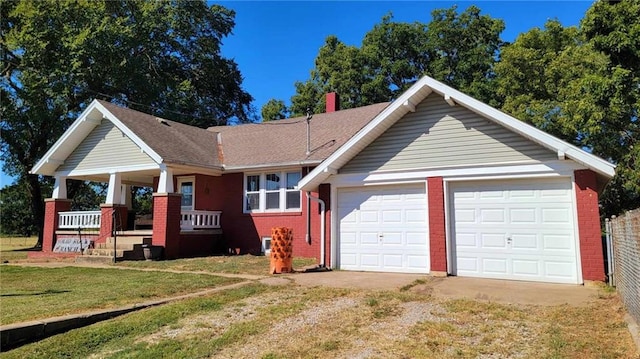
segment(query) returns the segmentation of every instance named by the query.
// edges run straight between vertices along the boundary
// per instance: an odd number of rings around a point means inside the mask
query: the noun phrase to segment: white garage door
[[[525,181],[482,182],[453,184],[450,186],[453,199],[453,224],[454,274],[463,276],[568,283],[578,283],[578,268],[576,256],[576,240],[574,230],[573,192],[571,182],[567,179],[558,179],[550,180],[532,179]]]
[[[339,268],[348,270],[425,273],[429,273],[429,254],[427,220],[427,204],[425,184],[386,187],[365,187],[342,189],[338,191],[339,242]]]

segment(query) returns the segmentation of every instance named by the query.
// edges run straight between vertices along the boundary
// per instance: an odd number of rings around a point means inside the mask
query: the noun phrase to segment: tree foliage
[[[636,166],[640,156],[638,110],[640,102],[640,80],[637,61],[640,54],[637,37],[627,36],[627,28],[638,35],[640,26],[640,20],[637,16],[640,10],[638,2],[622,2],[615,4],[596,2],[583,19],[581,28],[571,27],[565,28],[555,20],[547,22],[544,29],[533,29],[520,35],[513,44],[503,49],[500,63],[496,66],[497,80],[497,92],[504,100],[503,111],[617,164],[617,173],[602,195],[603,214],[608,216],[640,205],[640,169]]]
[[[0,9],[0,39],[2,79],[0,86],[0,129],[3,133],[0,145],[5,161],[5,172],[24,180],[26,190],[31,200],[35,220],[41,224],[43,218],[42,179],[27,172],[62,133],[83,108],[94,98],[100,98],[163,117],[202,127],[213,125],[256,120],[251,104],[252,98],[241,86],[242,78],[236,63],[220,55],[221,40],[231,32],[234,25],[234,12],[217,5],[208,6],[204,1],[143,1],[137,0],[65,1],[24,1],[4,1]]]
[[[302,115],[309,107],[315,112],[324,112],[324,93],[335,91],[340,94],[341,107],[345,109],[395,99],[423,75],[429,75],[491,104],[497,104],[491,85],[494,77],[493,67],[503,42],[499,36],[504,28],[504,21],[482,14],[479,8],[471,6],[460,14],[455,7],[432,11],[432,21],[427,24],[418,22],[410,23],[394,22],[391,14],[385,15],[380,23],[366,34],[360,47],[346,45],[335,36],[328,36],[315,59],[315,65],[308,80],[295,83],[296,93],[291,99],[293,114]]]
[[[637,162],[640,156],[638,109],[640,102],[640,1],[618,1],[598,1],[588,10],[579,27],[564,27],[556,20],[549,20],[543,29],[535,28],[519,35],[513,44],[506,44],[499,38],[505,23],[482,14],[477,7],[471,6],[459,14],[457,7],[435,10],[429,23],[395,23],[391,15],[387,15],[366,34],[360,48],[344,44],[335,36],[328,37],[317,55],[310,79],[295,84],[296,92],[292,99],[292,113],[303,114],[308,107],[319,113],[324,110],[324,94],[333,90],[340,94],[343,109],[395,99],[421,76],[428,75],[558,137],[617,164],[617,173],[601,197],[604,216],[640,206],[640,170]]]
[[[271,99],[261,108],[262,121],[265,122],[283,119],[287,118],[289,114],[289,110],[285,104],[282,100]]]

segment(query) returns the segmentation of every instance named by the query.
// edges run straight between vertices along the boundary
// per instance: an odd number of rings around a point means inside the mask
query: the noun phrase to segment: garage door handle
[[[509,242],[509,244],[512,240],[512,238],[511,237],[507,237],[507,242]]]
[[[380,233],[378,235],[380,243],[382,241],[384,236],[382,235],[384,234]]]

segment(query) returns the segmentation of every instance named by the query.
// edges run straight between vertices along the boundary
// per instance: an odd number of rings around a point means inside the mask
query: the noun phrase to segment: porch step
[[[99,257],[102,256],[114,258],[113,257],[114,252],[113,249],[97,249],[93,248],[95,249],[88,249],[87,248],[86,253],[87,254],[82,257],[93,256]],[[123,257],[124,255],[125,250],[123,249],[119,249],[115,251],[116,255],[116,257]]]
[[[151,244],[152,238],[149,236],[133,236],[127,235],[125,236],[116,236],[115,241],[118,244],[128,244],[132,245],[137,244]],[[113,246],[114,241],[114,237],[107,237],[105,244]]]

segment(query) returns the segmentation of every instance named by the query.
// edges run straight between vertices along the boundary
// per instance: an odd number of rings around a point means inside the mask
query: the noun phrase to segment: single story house
[[[114,226],[123,231],[129,204],[127,185],[153,186],[152,244],[163,246],[167,259],[200,254],[210,249],[213,230],[222,231],[228,246],[246,253],[259,253],[273,226],[293,227],[295,256],[315,257],[319,264],[344,270],[423,273],[577,284],[605,280],[598,201],[598,194],[614,174],[615,165],[533,127],[429,77],[423,77],[395,101],[339,111],[336,94],[327,94],[327,113],[256,124],[196,128],[96,100],[91,103],[31,171],[56,178],[52,199],[47,199],[43,251],[52,251],[56,241],[68,234],[74,223],[88,222],[85,214],[69,211],[65,178],[108,182],[107,202],[93,215],[96,228],[92,242],[105,242]]]

